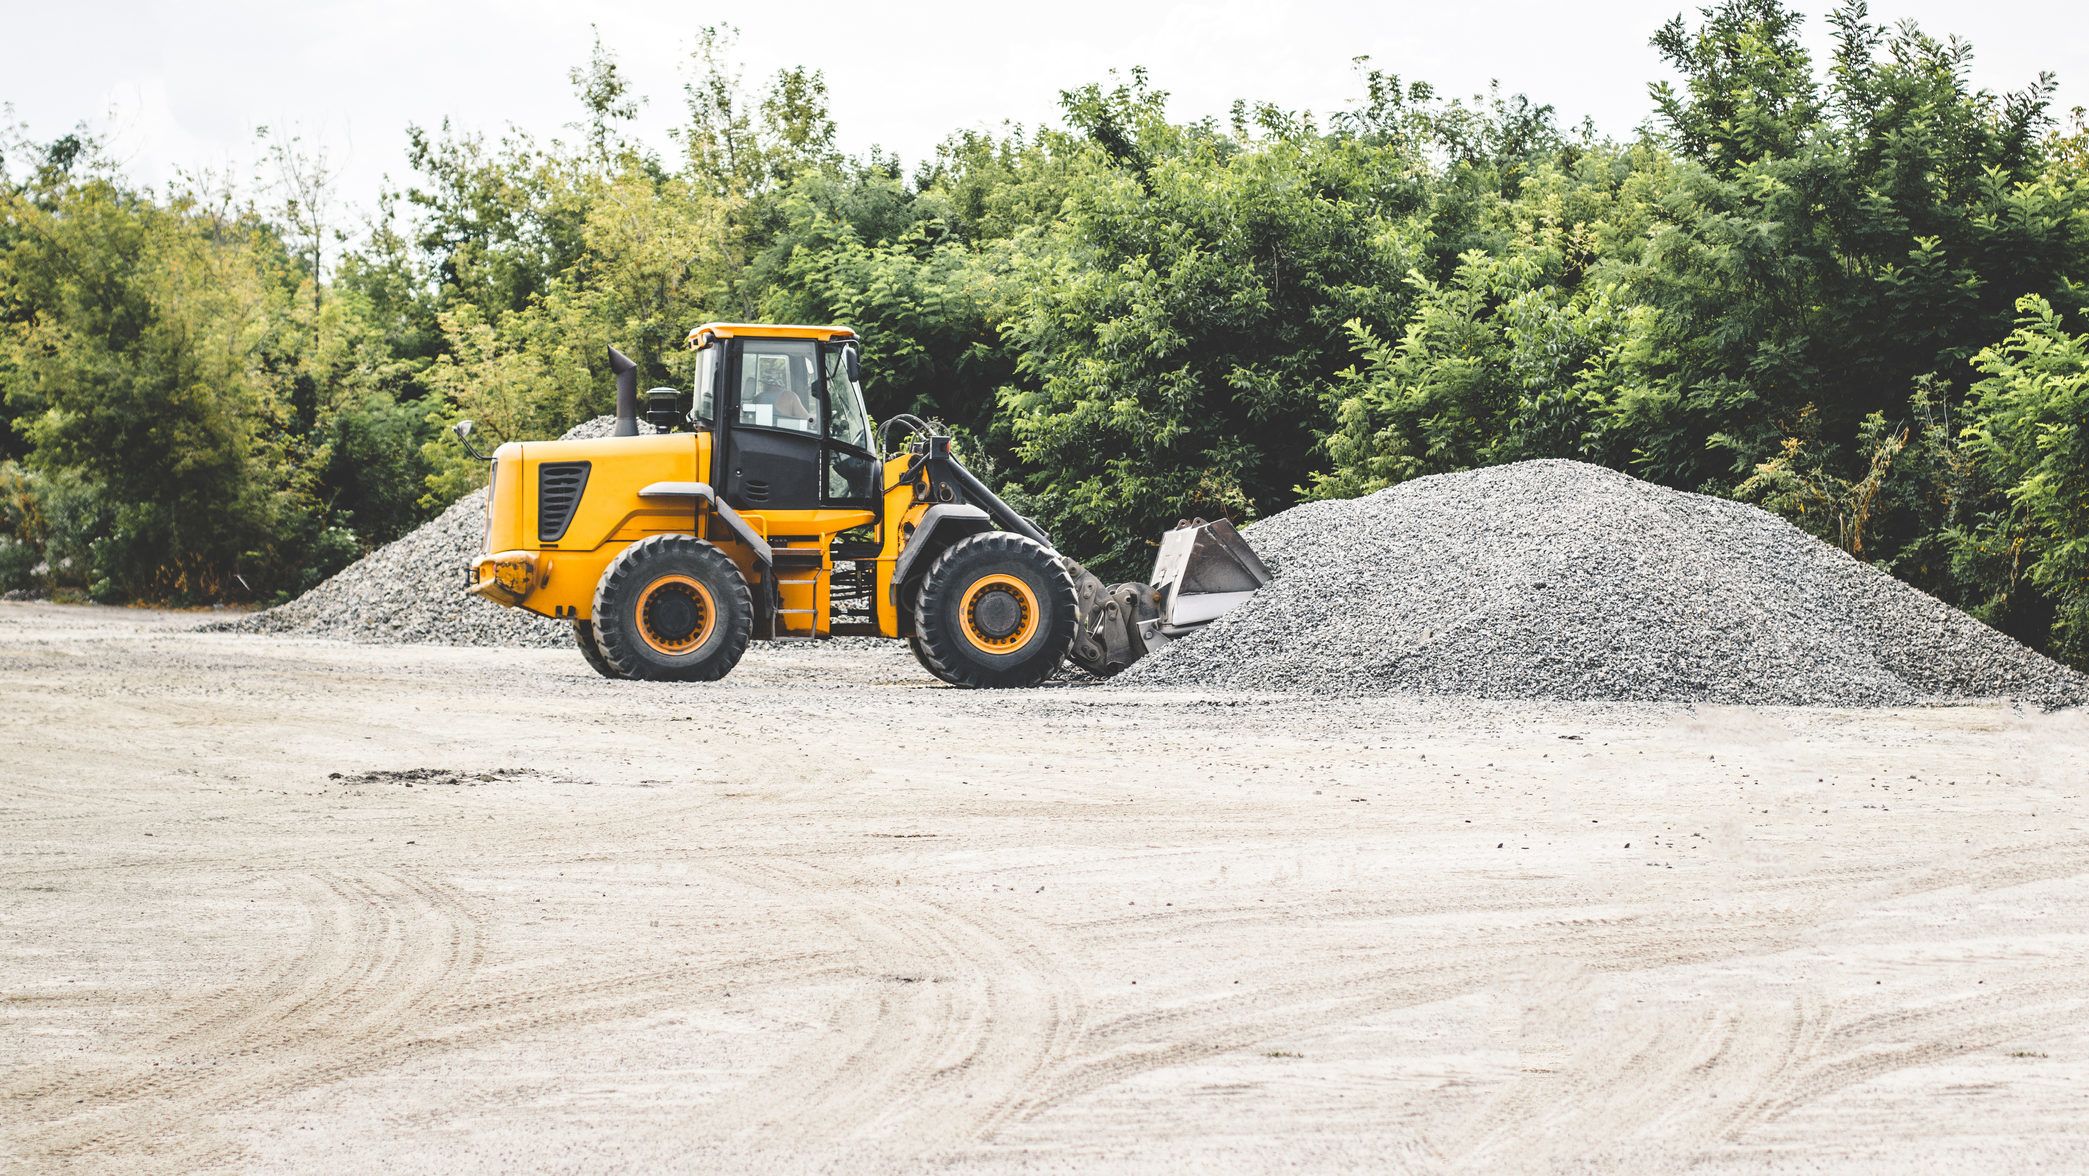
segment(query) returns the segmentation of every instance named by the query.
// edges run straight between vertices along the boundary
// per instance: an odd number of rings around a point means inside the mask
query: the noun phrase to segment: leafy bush
[[[1967,405],[1966,451],[2007,503],[1984,516],[1979,526],[1963,535],[1959,544],[1981,554],[2006,550],[2012,575],[1996,590],[2000,596],[2027,590],[2042,594],[2053,606],[2052,648],[2080,664],[2089,664],[2089,334],[2069,333],[2060,315],[2042,297],[2028,296],[2019,301],[2017,328],[1999,343],[1980,351],[1972,364],[1985,377],[1973,386]]]

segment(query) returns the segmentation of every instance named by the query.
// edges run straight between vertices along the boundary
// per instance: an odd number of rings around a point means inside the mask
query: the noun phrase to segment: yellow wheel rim
[[[710,590],[694,578],[682,575],[668,575],[655,580],[646,586],[640,595],[635,608],[638,634],[648,647],[661,654],[671,656],[686,654],[701,647],[714,630],[717,609]]]
[[[993,574],[981,578],[968,586],[958,606],[962,630],[968,642],[981,651],[992,654],[1006,654],[1021,649],[1038,630],[1041,610],[1035,593],[1028,583],[1015,575]]]

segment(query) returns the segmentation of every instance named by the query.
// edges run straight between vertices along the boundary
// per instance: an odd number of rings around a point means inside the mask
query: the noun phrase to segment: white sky
[[[1646,83],[1665,74],[1646,41],[1661,22],[1689,5],[1675,0],[1505,0],[1419,3],[1067,0],[1048,6],[935,1],[895,5],[796,0],[752,7],[669,0],[201,0],[117,3],[101,0],[0,0],[0,97],[44,140],[84,120],[108,130],[137,178],[158,184],[178,168],[252,169],[254,128],[269,124],[326,144],[346,201],[368,208],[386,174],[404,182],[404,127],[442,121],[495,133],[511,121],[541,136],[558,135],[578,110],[565,74],[588,55],[594,23],[646,100],[640,134],[661,147],[682,113],[681,85],[695,29],[707,23],[734,22],[750,89],[782,65],[803,64],[825,71],[845,150],[881,145],[914,165],[953,129],[1053,119],[1058,91],[1133,65],[1146,65],[1178,118],[1223,114],[1236,96],[1325,113],[1352,104],[1361,92],[1349,59],[1368,54],[1376,67],[1461,95],[1481,91],[1492,78],[1557,107],[1565,124],[1589,115],[1607,132],[1626,134],[1647,114]],[[1975,81],[1994,89],[2016,89],[2047,68],[2061,75],[2060,112],[2089,100],[2089,18],[2077,1],[2025,0],[1979,4],[1938,0],[1875,0],[1873,19],[1916,19],[1932,35],[1961,34],[1976,46]],[[1801,0],[1816,54],[1826,49],[1828,0]]]

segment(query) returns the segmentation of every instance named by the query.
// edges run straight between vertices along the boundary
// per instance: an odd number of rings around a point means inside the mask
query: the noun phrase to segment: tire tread
[[[752,597],[744,577],[728,556],[708,541],[687,535],[654,535],[631,544],[611,562],[598,583],[593,602],[593,630],[604,660],[622,677],[656,680],[715,681],[729,672],[740,660],[752,638]],[[711,657],[686,669],[666,670],[633,654],[635,635],[625,631],[614,602],[650,577],[646,566],[674,555],[687,555],[721,573],[731,598],[715,601],[721,611],[732,615],[718,618],[727,628],[724,645]]]
[[[911,641],[918,661],[935,676],[954,685],[972,688],[1032,687],[1041,684],[1059,667],[1072,643],[1076,621],[1076,604],[1072,578],[1055,552],[1028,538],[1010,532],[994,531],[972,535],[953,544],[934,560],[924,578],[915,603],[915,635]],[[1049,585],[1040,606],[1050,611],[1045,620],[1051,627],[1038,654],[1017,667],[986,666],[965,656],[959,635],[943,631],[939,620],[946,594],[968,586],[973,578],[960,576],[966,563],[996,560],[1026,564],[1046,577]]]

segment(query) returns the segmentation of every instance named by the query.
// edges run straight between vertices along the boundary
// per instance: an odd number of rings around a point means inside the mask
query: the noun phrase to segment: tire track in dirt
[[[2079,954],[2044,963],[2006,982],[1982,985],[1987,991],[1927,1006],[1860,1014],[1845,1010],[1826,1027],[1818,1048],[1785,1070],[1721,1123],[1721,1137],[1731,1139],[1750,1126],[1780,1118],[1820,1098],[1894,1072],[1929,1065],[2054,1032],[2073,1032],[2089,1017],[2089,956]]]
[[[1634,1164],[1674,1170],[1738,1139],[1749,1127],[1776,1119],[1818,1099],[1895,1071],[1923,1066],[1996,1046],[2008,1040],[2071,1027],[2089,1015],[2089,981],[2083,981],[2085,961],[2080,956],[2043,964],[1980,993],[1926,1008],[1897,1008],[1861,1015],[1805,995],[1783,1008],[1720,1012],[1718,1031],[1693,1036],[1667,1024],[1658,1033],[1667,1040],[1622,1068],[1611,1060],[1631,1053],[1626,1042],[1605,1039],[1581,1051],[1573,1079],[1523,1081],[1482,1118],[1493,1127],[1441,1150],[1471,1158],[1477,1168],[1515,1156],[1516,1163],[1600,1159],[1621,1133],[1631,1137]],[[1834,873],[1864,879],[1857,896],[1828,897],[1820,906],[1823,916],[1958,888],[1985,891],[2078,877],[2089,863],[2083,842],[2065,842],[1982,851],[1954,866],[1912,866],[1886,879],[1869,869]],[[1662,1064],[1664,1059],[1689,1056],[1715,1038],[1721,1048],[1688,1068]]]
[[[357,926],[360,902],[344,898],[348,883],[337,877],[310,875],[291,879],[307,920],[300,948],[271,962],[257,984],[234,986],[192,1000],[184,1010],[165,1018],[180,1028],[124,1048],[161,1059],[187,1051],[244,1052],[248,1041],[277,1027],[295,1027],[300,1013],[321,997],[341,995],[350,977],[332,958],[358,947],[368,949],[374,941],[369,926]],[[127,1097],[143,1086],[177,1087],[194,1080],[175,1071],[160,1075],[161,1064],[156,1060],[150,1074],[104,1075],[98,1082],[82,1085],[65,1073],[47,1073],[39,1085],[9,1084],[7,1091],[12,1097],[39,1098],[64,1089],[97,1101]],[[374,925],[375,910],[360,922]]]
[[[735,991],[836,980],[855,974],[828,953],[794,953],[695,965],[620,971],[589,981],[517,988],[505,993],[446,1007],[444,1015],[453,1019],[441,1029],[401,1039],[362,1058],[340,1065],[320,1077],[329,1082],[443,1053],[502,1043],[526,1034],[566,1031],[628,1019],[656,1017],[673,1006],[730,998]],[[446,1084],[441,1104],[407,1112],[398,1120],[403,1126],[430,1127],[479,1112],[510,1113],[535,1101],[529,1095],[548,1095],[571,1089],[567,1078],[486,1088]]]
[[[1526,1065],[1522,1075],[1489,1101],[1457,1132],[1431,1141],[1433,1152],[1454,1170],[1494,1171],[1508,1166],[1551,1171],[1579,1165],[1653,1171],[1678,1171],[1702,1152],[1705,1131],[1733,1105],[1735,1092],[1759,1091],[1806,1056],[1822,1038],[1822,1013],[1808,1000],[1724,1008],[1687,1008],[1674,1015],[1621,1015],[1619,1010],[1590,1006],[1580,1021],[1588,1031],[1572,1043],[1548,1043],[1533,1051],[1546,1065]],[[1549,999],[1563,995],[1556,989],[1543,995]]]
[[[352,1055],[424,1016],[446,991],[467,980],[481,959],[480,927],[459,895],[439,882],[393,873],[312,875],[307,934],[299,950],[246,996],[220,992],[174,1021],[187,1027],[133,1049],[148,1059],[106,1074],[50,1073],[48,1066],[15,1076],[0,1086],[8,1102],[26,1106],[31,1126],[17,1137],[23,1153],[47,1162],[93,1160],[125,1167],[191,1168],[226,1162],[230,1150],[201,1125],[205,1118],[305,1084],[333,1063],[320,1060]]]
[[[154,806],[152,801],[105,791],[93,792],[42,785],[16,780],[0,786],[0,824],[26,824],[112,817],[128,817],[148,814]]]
[[[764,951],[749,957],[698,956],[645,967],[612,968],[588,977],[533,984],[528,973],[495,977],[481,974],[471,987],[453,992],[416,1025],[406,1026],[386,1040],[370,1043],[303,1072],[298,1086],[314,1088],[408,1064],[432,1056],[505,1043],[529,1034],[566,1032],[619,1020],[656,1017],[670,1009],[728,998],[734,992],[834,980],[852,973],[831,951]],[[431,1126],[477,1110],[513,1111],[518,1104],[515,1086],[479,1089],[445,1083],[443,1103],[405,1114],[401,1125]],[[538,1085],[541,1092],[564,1090],[567,1083],[556,1081]],[[720,886],[732,884],[732,877],[713,874]]]
[[[1057,1105],[1135,1076],[1249,1049],[1274,1037],[1313,1031],[1389,1010],[1431,1003],[1494,987],[1522,961],[1549,958],[1599,972],[1641,971],[1695,965],[1783,949],[1801,941],[1807,931],[1854,909],[1959,887],[1986,890],[2072,878],[2089,870],[2089,841],[2071,840],[2043,845],[1999,847],[1975,854],[1959,867],[1912,865],[1883,872],[1867,865],[1827,873],[1847,878],[1848,890],[1820,887],[1821,874],[1784,881],[1756,900],[1776,898],[1774,905],[1744,904],[1717,911],[1656,910],[1613,917],[1563,919],[1469,934],[1463,944],[1433,946],[1424,956],[1456,962],[1352,968],[1347,974],[1323,968],[1314,978],[1264,981],[1237,995],[1224,994],[1166,1009],[1136,1011],[1087,1026],[1071,1052],[1079,1058],[1057,1069],[1014,1115],[1031,1119]],[[1360,904],[1355,914],[1365,921],[1378,921],[1371,910],[1405,904]],[[1270,919],[1271,934],[1282,934],[1283,923]],[[1321,917],[1341,919],[1341,909]]]
[[[1069,1055],[1086,1011],[1082,993],[1034,928],[1015,918],[969,913],[799,860],[743,860],[733,864],[733,872],[807,904],[850,942],[857,985],[823,1039],[776,1066],[711,1116],[717,1124],[743,1124],[807,1142],[865,1135],[896,1135],[935,1147],[974,1142],[1007,1120],[1047,1072]]]
[[[1085,1064],[1094,1073],[1063,1079],[1059,1097],[1161,1066],[1196,1061],[1252,1046],[1270,1037],[1319,1029],[1354,1017],[1451,998],[1492,987],[1526,961],[1548,958],[1571,961],[1593,969],[1624,971],[1701,962],[1729,956],[1801,920],[1794,914],[1772,910],[1696,916],[1684,927],[1641,913],[1592,918],[1569,917],[1463,932],[1454,943],[1430,943],[1424,952],[1394,933],[1379,937],[1386,946],[1349,955],[1355,961],[1346,968],[1287,970],[1281,980],[1262,980],[1240,994],[1225,993],[1170,1008],[1139,1010],[1093,1025],[1082,1044],[1112,1051]],[[1260,1007],[1263,1011],[1242,1017],[1234,1010]],[[1387,966],[1381,957],[1402,961]]]
[[[1603,1029],[1588,1035],[1559,1062],[1528,1072],[1495,1097],[1459,1132],[1434,1142],[1435,1153],[1460,1170],[1492,1171],[1507,1166],[1550,1170],[1579,1165],[1652,1171],[1680,1171],[1737,1142],[1750,1130],[1824,1098],[1897,1071],[1927,1066],[2043,1033],[2072,1030],[2089,1012],[2089,988],[2080,979],[2085,960],[2075,958],[2041,967],[2019,982],[1986,986],[1988,991],[1927,1007],[1863,1014],[1804,993],[1792,1001],[1686,1012],[1680,1017],[1593,1018]]]

